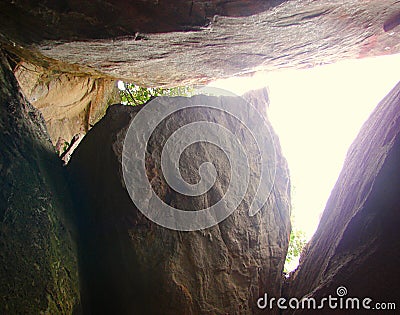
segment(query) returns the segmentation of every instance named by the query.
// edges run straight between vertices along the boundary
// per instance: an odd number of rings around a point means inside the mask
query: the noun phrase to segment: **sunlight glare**
[[[359,131],[362,125],[379,102],[394,86],[399,81],[400,55],[395,55],[340,62],[339,63],[301,70],[282,70],[268,73],[260,72],[251,77],[239,77],[215,81],[209,85],[226,89],[240,95],[250,90],[268,87],[270,100],[269,117],[274,128],[279,137],[283,153],[289,165],[292,187],[293,222],[297,229],[304,231],[309,239],[316,230],[320,217],[343,164],[347,150]]]

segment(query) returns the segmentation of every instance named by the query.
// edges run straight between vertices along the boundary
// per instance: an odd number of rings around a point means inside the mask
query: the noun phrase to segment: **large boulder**
[[[73,155],[68,167],[71,178],[71,184],[75,189],[76,204],[80,206],[82,278],[85,284],[83,290],[83,302],[86,313],[152,314],[257,314],[256,300],[267,290],[279,296],[281,290],[283,266],[286,254],[290,229],[290,205],[288,172],[286,162],[282,156],[276,136],[270,133],[275,146],[271,150],[275,152],[276,172],[274,185],[266,203],[260,212],[253,216],[248,213],[252,199],[255,195],[257,180],[257,153],[250,155],[251,176],[248,190],[237,210],[222,222],[209,228],[192,231],[179,231],[166,228],[154,223],[140,212],[129,196],[126,182],[123,177],[123,144],[130,123],[142,111],[147,111],[146,106],[133,106],[114,105],[109,108],[104,118],[90,130]],[[154,131],[147,145],[146,164],[146,175],[158,197],[174,208],[194,211],[204,209],[213,205],[223,198],[232,179],[229,161],[223,152],[211,143],[199,142],[189,146],[183,153],[179,161],[181,174],[185,180],[193,184],[199,180],[199,166],[206,161],[212,162],[217,171],[217,179],[212,188],[203,195],[191,197],[177,192],[167,184],[160,166],[161,150],[174,131],[194,121],[210,121],[234,131],[240,141],[251,149],[254,143],[246,129],[224,112],[200,107],[179,111],[166,118]],[[177,102],[200,104],[212,102],[224,102],[229,106],[237,105],[239,97],[226,97],[196,96],[192,98],[163,98],[156,110],[161,110]],[[241,110],[255,124],[258,120],[251,113],[250,106],[242,106]],[[231,142],[221,134],[214,135],[229,147]],[[140,140],[143,135],[140,130],[131,134]],[[239,186],[247,187],[243,173]],[[154,207],[150,198],[148,210],[158,212]],[[152,122],[152,117],[147,120],[137,120],[136,124]],[[133,182],[139,182],[139,177],[134,177]],[[147,198],[144,192],[138,198]]]
[[[284,290],[287,297],[305,297],[314,298],[318,301],[330,295],[334,297],[357,297],[361,300],[367,297],[373,299],[369,306],[373,308],[376,302],[391,302],[400,305],[398,279],[400,278],[399,263],[400,240],[399,236],[400,214],[399,210],[400,180],[399,164],[400,160],[400,84],[398,84],[380,103],[371,115],[349,150],[343,168],[326,206],[317,231],[307,246],[298,268],[291,276]],[[326,306],[323,314],[340,313],[340,310],[330,310]],[[299,311],[294,314],[310,314],[309,310]],[[368,310],[362,309],[361,313],[374,313],[372,309]],[[348,314],[350,310],[342,310],[343,314]],[[342,288],[335,292],[340,287],[346,287],[347,293]]]
[[[306,1],[302,0],[249,1],[189,1],[185,0],[163,1],[77,1],[67,0],[57,4],[47,1],[19,1],[0,2],[0,43],[21,58],[51,68],[70,72],[85,73],[129,80],[145,86],[172,86],[203,82],[218,78],[249,73],[259,70],[268,70],[285,67],[309,67],[325,63],[331,63],[343,59],[398,53],[400,49],[399,15],[400,4],[397,0],[379,1],[352,0],[345,3],[339,0]]]
[[[75,241],[76,234],[71,223],[72,205],[61,164],[55,153],[48,136],[42,116],[22,95],[6,58],[0,50],[0,188],[0,314],[67,314],[78,313],[80,309],[80,297],[78,275],[77,248]]]

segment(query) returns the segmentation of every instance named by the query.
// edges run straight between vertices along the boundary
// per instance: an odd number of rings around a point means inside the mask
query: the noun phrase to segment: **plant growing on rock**
[[[155,97],[162,96],[168,96],[172,97],[177,96],[190,96],[194,89],[189,86],[180,86],[172,88],[151,88],[141,87],[132,83],[123,83],[123,86],[120,87],[120,91],[121,99],[122,104],[135,106],[144,104],[150,100]]]
[[[307,243],[307,239],[304,231],[295,228],[291,231],[289,245],[287,254],[284,267],[284,272],[289,272],[294,268],[297,266],[298,262],[299,259],[303,249]]]

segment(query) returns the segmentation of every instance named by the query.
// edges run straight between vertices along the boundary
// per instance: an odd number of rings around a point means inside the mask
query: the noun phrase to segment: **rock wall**
[[[340,286],[346,286],[348,294],[343,297],[372,298],[373,302],[369,304],[372,308],[375,302],[394,302],[400,305],[398,280],[400,276],[399,266],[400,260],[399,256],[400,244],[399,232],[400,216],[399,208],[400,182],[399,164],[400,159],[400,85],[399,83],[381,102],[371,115],[349,150],[344,166],[327,204],[317,231],[303,253],[299,267],[291,276],[285,290],[286,297],[312,297],[318,299],[332,295],[336,297],[336,289]],[[309,314],[311,311],[296,311],[295,314]],[[330,309],[326,308],[323,314],[330,314]],[[362,314],[375,312],[362,310]],[[349,310],[343,310],[342,314],[348,314]],[[336,314],[341,312],[336,310],[331,312]]]
[[[261,212],[250,218],[248,213],[251,197],[255,191],[255,165],[251,164],[253,176],[247,194],[235,212],[221,223],[210,228],[191,232],[174,231],[160,226],[147,219],[136,207],[129,196],[122,175],[122,147],[128,126],[141,109],[146,111],[146,107],[114,105],[109,108],[105,117],[87,134],[74,154],[68,167],[72,185],[75,189],[76,203],[82,207],[80,216],[82,274],[86,286],[83,291],[83,301],[86,313],[157,314],[257,314],[256,301],[266,290],[278,296],[281,290],[283,266],[287,249],[290,230],[290,204],[288,172],[286,162],[280,153],[279,142],[274,135],[277,164],[277,171],[273,190]],[[213,145],[205,143],[197,143],[188,148],[180,161],[184,178],[190,182],[198,178],[198,166],[205,161],[211,161],[218,171],[217,181],[207,193],[198,197],[188,197],[175,191],[167,185],[160,169],[160,153],[166,141],[176,129],[193,121],[211,121],[235,130],[243,144],[250,141],[247,134],[243,132],[235,122],[222,112],[199,108],[177,112],[163,122],[154,132],[149,142],[146,163],[147,176],[158,196],[174,208],[192,210],[204,209],[223,198],[230,180],[230,167],[225,155]],[[221,101],[235,103],[236,98],[228,98]],[[198,103],[200,96],[191,100]],[[243,107],[244,114],[250,109]]]
[[[61,164],[51,145],[42,116],[22,95],[6,58],[0,50],[0,187],[0,314],[66,314],[79,313],[80,303],[78,276],[77,250],[71,223],[72,205]]]
[[[51,72],[42,67],[33,65],[26,62],[20,62],[15,69],[14,72],[22,91],[27,99],[33,106],[39,109],[45,120],[48,132],[54,145],[61,140],[70,143],[72,138],[78,134],[85,134],[96,123],[103,117],[108,106],[119,102],[120,100],[118,89],[114,80],[84,76],[76,76],[66,73]]]
[[[112,1],[96,2],[67,0],[58,5],[45,1],[14,1],[0,4],[0,42],[23,59],[68,72],[89,73],[132,81],[143,86],[173,86],[204,82],[223,77],[244,74],[259,70],[268,70],[286,67],[308,67],[349,58],[361,58],[369,56],[398,53],[400,49],[399,15],[400,4],[397,0],[383,1],[350,0],[345,3],[339,0],[307,1],[302,0],[278,1],[189,1],[185,0],[163,1]]]

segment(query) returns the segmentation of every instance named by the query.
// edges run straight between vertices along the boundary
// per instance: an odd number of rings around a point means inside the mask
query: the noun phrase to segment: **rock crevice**
[[[335,296],[337,287],[346,286],[349,296],[362,298],[369,297],[375,302],[393,302],[399,304],[398,291],[399,259],[398,253],[400,249],[398,226],[400,222],[398,201],[400,182],[398,169],[400,154],[400,83],[379,104],[365,124],[349,150],[341,173],[329,199],[317,231],[307,246],[307,250],[303,253],[299,267],[292,275],[284,290],[286,296],[300,298],[305,296],[319,299],[330,294]],[[298,310],[295,314],[302,313]]]

